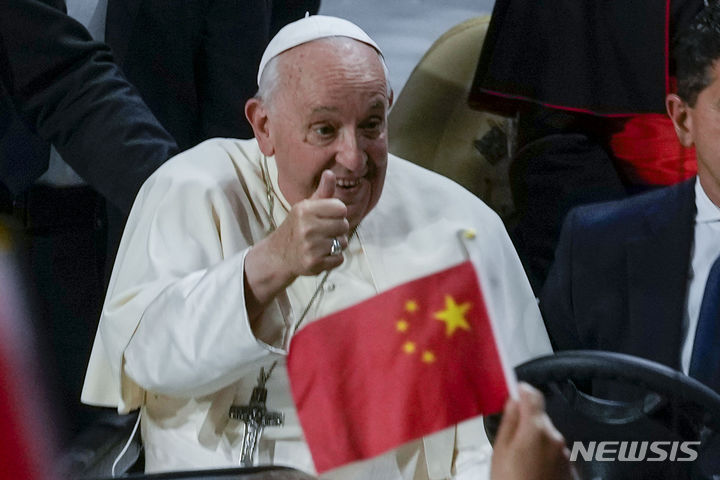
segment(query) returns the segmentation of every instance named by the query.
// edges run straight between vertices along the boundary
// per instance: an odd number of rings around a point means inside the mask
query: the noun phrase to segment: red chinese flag
[[[288,360],[288,368],[292,392],[302,427],[318,474],[354,461],[373,457],[409,441],[448,427],[471,417],[501,411],[508,396],[508,383],[474,268],[469,261],[443,271],[401,285],[361,303],[311,323],[293,338]]]

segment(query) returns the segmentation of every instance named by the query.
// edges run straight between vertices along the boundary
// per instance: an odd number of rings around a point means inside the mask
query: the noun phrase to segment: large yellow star
[[[435,318],[446,323],[446,336],[450,337],[454,334],[455,330],[459,328],[468,331],[471,329],[465,317],[465,313],[471,308],[471,302],[466,302],[458,305],[450,295],[445,295],[445,309],[434,314]]]

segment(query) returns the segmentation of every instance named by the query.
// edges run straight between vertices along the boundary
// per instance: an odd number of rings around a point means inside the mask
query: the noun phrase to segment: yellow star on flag
[[[450,337],[454,334],[455,330],[459,328],[468,331],[471,329],[465,317],[466,312],[471,308],[471,302],[466,302],[458,305],[450,295],[445,295],[445,309],[435,313],[434,317],[439,320],[445,322],[446,326],[446,336]]]
[[[405,310],[412,313],[417,311],[418,310],[418,306],[416,301],[414,300],[408,300],[405,304]]]
[[[436,358],[435,354],[431,351],[424,351],[422,355],[422,361],[425,363],[431,363],[435,362]]]
[[[402,319],[396,323],[396,329],[401,332],[405,332],[408,330],[409,326],[408,322],[406,320]]]

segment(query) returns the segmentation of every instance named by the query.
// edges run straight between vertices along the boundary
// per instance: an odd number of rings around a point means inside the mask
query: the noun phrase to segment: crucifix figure
[[[243,422],[245,426],[240,461],[240,465],[247,467],[252,466],[255,452],[264,427],[269,426],[279,426],[283,424],[284,416],[282,412],[268,412],[266,406],[267,391],[265,385],[277,363],[275,361],[266,374],[263,367],[261,368],[257,386],[253,388],[249,404],[240,406],[236,405],[231,405],[229,413],[230,418],[239,420]]]

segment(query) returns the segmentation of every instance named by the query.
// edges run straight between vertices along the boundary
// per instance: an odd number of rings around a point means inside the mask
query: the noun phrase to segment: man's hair
[[[269,60],[262,73],[259,84],[259,88],[255,97],[263,101],[266,105],[270,105],[280,83],[280,76],[279,59],[282,55],[278,55]],[[388,99],[392,91],[390,83],[389,72],[383,57],[378,53],[386,79]],[[328,37],[319,39],[312,41],[336,41],[336,37]]]
[[[278,61],[279,55],[270,59],[264,69],[261,76],[258,90],[255,96],[257,98],[269,105],[270,104],[280,82],[280,75],[278,65]]]
[[[690,25],[677,35],[674,47],[674,55],[676,70],[678,96],[692,107],[696,103],[699,93],[713,81],[712,67],[714,63],[720,59],[720,1],[713,1],[693,19]]]

